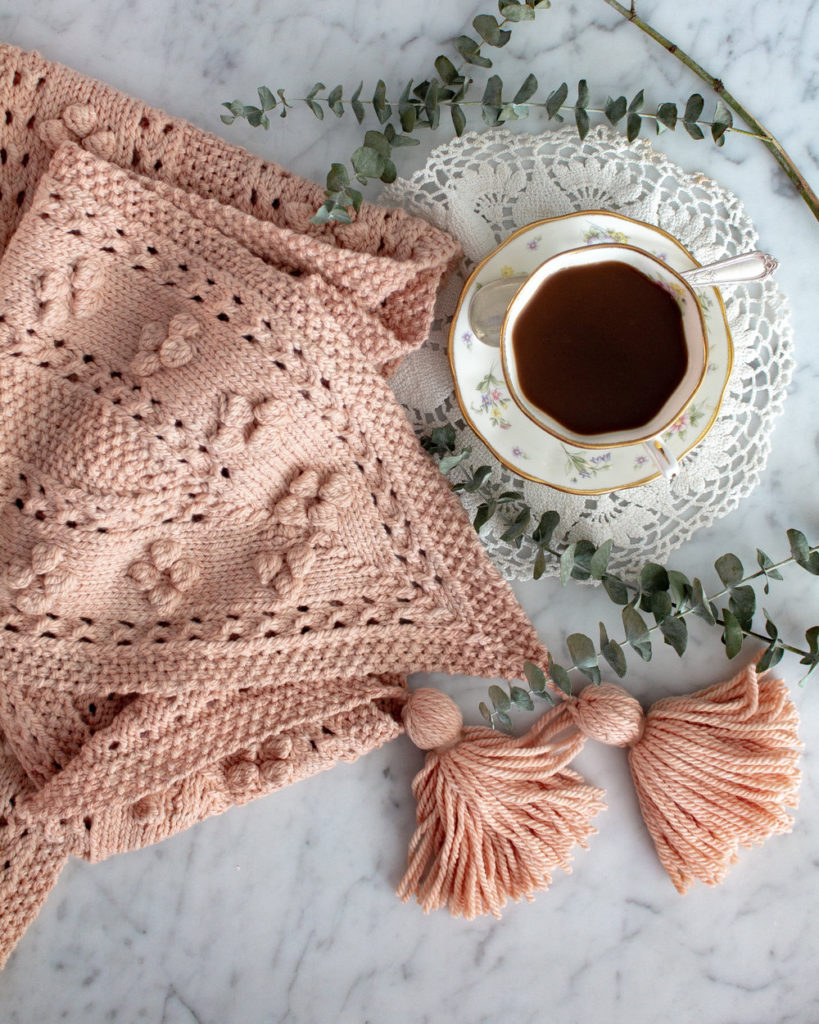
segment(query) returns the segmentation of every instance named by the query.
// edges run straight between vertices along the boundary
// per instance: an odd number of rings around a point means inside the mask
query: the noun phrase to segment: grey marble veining
[[[622,751],[588,745],[577,768],[609,794],[588,851],[578,851],[572,876],[556,875],[551,891],[495,920],[465,922],[400,904],[394,895],[414,821],[410,784],[422,756],[404,740],[150,848],[94,866],[72,862],[0,978],[0,1020],[13,1024],[162,1022],[166,1024],[365,1024],[597,1022],[647,1024],[660,1020],[714,1024],[811,1024],[819,1019],[819,980],[815,966],[819,887],[819,681],[797,690],[798,665],[788,660],[780,666],[802,711],[805,748],[802,800],[794,832],[743,854],[724,885],[679,897],[658,864],[639,816]],[[460,2],[428,9],[394,0],[324,0],[308,5],[242,0],[227,5],[205,0],[33,0],[0,8],[0,37],[92,74],[306,175],[322,178],[329,163],[359,144],[356,126],[299,112],[267,133],[219,123],[221,100],[251,96],[262,81],[299,96],[317,79],[349,86],[383,76],[391,88],[422,72],[481,8]],[[673,562],[690,573],[705,573],[716,555],[732,549],[751,563],[756,544],[781,557],[788,525],[816,536],[818,425],[816,416],[819,228],[758,142],[732,137],[722,151],[677,133],[654,142],[687,170],[700,169],[740,195],[760,231],[761,245],[781,258],[780,281],[792,304],[798,370],[761,484],[739,509],[686,545]],[[812,0],[642,1],[642,15],[724,77],[729,87],[781,139],[814,187],[819,186],[819,150],[814,133],[819,82],[819,4]],[[648,103],[683,99],[700,85],[691,74],[597,0],[558,1],[531,26],[521,26],[497,65],[510,84],[532,71],[549,87],[586,76],[595,98],[645,87]],[[551,582],[518,584],[516,590],[543,637],[556,648],[571,630],[596,631],[598,618],[614,621],[610,604],[586,588],[561,589]],[[713,683],[731,671],[713,634],[694,624],[691,651],[682,663],[667,649],[627,681],[644,700]],[[819,619],[816,584],[792,569],[786,592],[772,593],[769,603],[788,636]],[[486,681],[436,678],[475,722]],[[402,158],[401,172],[422,165],[433,138]]]

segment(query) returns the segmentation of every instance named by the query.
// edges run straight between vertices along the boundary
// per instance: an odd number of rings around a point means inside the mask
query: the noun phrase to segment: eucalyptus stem
[[[768,136],[732,125],[727,127],[725,131],[762,141],[766,140]],[[294,103],[306,103],[310,100],[318,102],[327,102],[328,96],[317,93],[309,97],[295,97],[288,101]],[[462,107],[484,107],[483,100],[469,100],[461,99],[456,103]],[[712,121],[697,119],[689,123],[711,129],[716,123]],[[546,110],[549,105],[545,102],[534,102],[530,100],[526,104],[527,108],[533,108]],[[656,122],[660,121],[659,115],[641,111],[640,115],[643,119]],[[603,108],[589,107],[585,108],[587,112],[606,116],[608,112]],[[575,107],[566,103],[557,108],[559,112],[573,113]],[[358,102],[365,107],[375,107],[374,101],[370,100],[359,99]],[[452,107],[455,103],[451,100],[439,100],[440,107]],[[397,101],[388,97],[384,101],[393,106],[397,105]]]
[[[655,41],[696,75],[723,99],[724,103],[740,116],[772,154],[792,183],[816,219],[819,220],[819,199],[781,144],[770,131],[741,104],[733,94],[726,89],[722,80],[711,74],[688,54],[637,15],[633,1],[628,8],[617,0],[603,0],[612,8]]]

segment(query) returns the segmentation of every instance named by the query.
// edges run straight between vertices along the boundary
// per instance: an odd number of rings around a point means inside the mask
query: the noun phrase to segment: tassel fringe
[[[426,913],[446,905],[454,915],[470,918],[489,913],[497,917],[508,900],[531,899],[536,891],[547,889],[551,881],[551,872],[558,867],[570,872],[571,848],[576,844],[583,846],[594,829],[590,821],[603,807],[603,794],[565,766],[582,747],[583,737],[577,733],[565,742],[549,743],[553,736],[570,724],[561,706],[539,720],[528,734],[515,740],[487,728],[463,728],[459,741],[444,737],[443,747],[433,751],[412,785],[418,805],[418,826],[411,841],[408,867],[397,893],[406,903],[414,894]],[[411,697],[420,716],[424,693],[418,690]],[[413,730],[408,705],[405,709],[405,722],[412,737]]]
[[[791,831],[794,818],[785,810],[798,804],[799,773],[798,714],[781,679],[758,679],[753,664],[731,680],[689,696],[662,699],[648,711],[643,738],[630,750],[629,759],[643,817],[662,863],[678,891],[684,893],[696,879],[712,886],[723,881],[731,865],[736,862],[739,848],[763,843],[770,835]]]
[[[790,831],[794,820],[785,808],[797,806],[799,781],[798,714],[781,679],[759,679],[753,664],[732,679],[689,696],[662,699],[644,716],[638,703],[618,685],[591,686],[546,713],[523,738],[510,738],[487,728],[463,728],[459,709],[445,694],[426,688],[410,694],[402,714],[408,735],[420,748],[429,750],[425,766],[413,782],[418,824],[411,841],[407,870],[397,892],[405,902],[415,895],[425,912],[447,906],[453,914],[469,918],[488,913],[498,916],[508,900],[519,901],[549,887],[555,867],[569,871],[573,846],[586,846],[593,817],[604,807],[603,794],[567,767],[589,737],[629,749],[629,762],[644,819],[662,864],[681,894],[696,880],[712,885],[723,881],[741,846],[760,844],[773,834]]]

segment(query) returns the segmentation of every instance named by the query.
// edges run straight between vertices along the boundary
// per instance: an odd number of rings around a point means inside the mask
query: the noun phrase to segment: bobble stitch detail
[[[195,354],[192,341],[200,332],[199,323],[194,316],[182,313],[173,317],[167,327],[160,322],[149,322],[143,327],[139,342],[139,350],[132,361],[131,369],[134,374],[140,376],[149,376],[162,368],[177,369],[189,363]]]
[[[63,110],[61,117],[44,121],[39,125],[39,136],[46,144],[55,149],[67,141],[78,143],[85,149],[104,160],[111,159],[116,149],[117,139],[113,132],[100,127],[97,114],[93,107],[83,104],[71,104]]]
[[[30,614],[40,614],[47,609],[52,599],[65,592],[71,578],[71,572],[64,563],[66,552],[58,546],[43,542],[36,545],[32,551],[30,565],[18,565],[11,568],[7,574],[7,581],[10,588],[18,592],[15,597],[16,605],[20,611]]]
[[[147,558],[134,563],[128,568],[128,573],[140,591],[145,591],[148,601],[162,613],[170,613],[178,606],[185,592],[195,585],[200,575],[200,569],[197,563],[191,559],[182,557],[182,549],[180,543],[167,539],[162,539],[155,542],[150,546]]]
[[[70,267],[46,271],[35,283],[34,291],[38,309],[37,315],[40,322],[47,330],[60,326],[68,317],[87,318],[99,311],[103,303],[102,285],[104,274],[101,262],[94,259],[80,259]]]

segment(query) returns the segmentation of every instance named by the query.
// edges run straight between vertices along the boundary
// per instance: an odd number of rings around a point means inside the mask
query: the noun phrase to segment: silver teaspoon
[[[491,347],[499,347],[501,326],[510,302],[517,291],[529,275],[517,275],[497,279],[486,284],[474,294],[469,304],[468,317],[472,333],[478,340]],[[773,256],[756,250],[700,267],[678,273],[692,287],[718,286],[750,282],[767,278],[777,269],[778,262]]]

